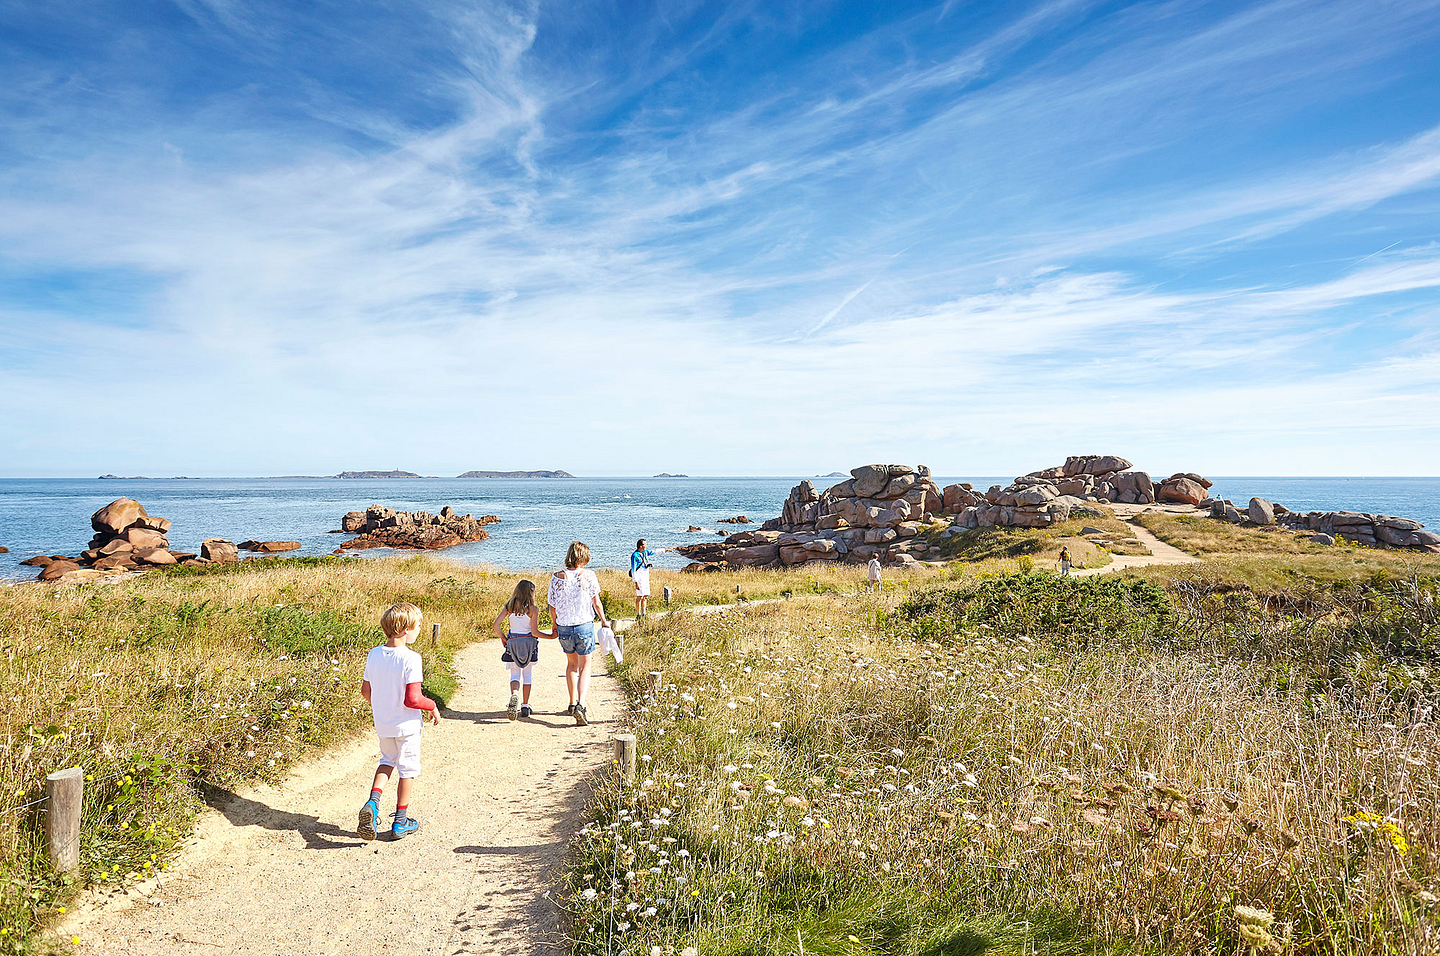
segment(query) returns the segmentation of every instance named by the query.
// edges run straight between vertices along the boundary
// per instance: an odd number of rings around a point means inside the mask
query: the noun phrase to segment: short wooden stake
[[[72,872],[80,866],[80,826],[84,784],[84,771],[77,767],[58,771],[47,776],[47,788],[48,800],[45,827],[46,851],[52,866],[59,872]]]
[[[629,786],[633,784],[636,776],[636,745],[637,737],[633,734],[614,734],[613,739],[614,757],[619,769],[619,778],[623,786]]]
[[[672,601],[672,588],[669,586],[663,586],[663,598],[666,605],[669,606]]]
[[[441,625],[438,623],[433,623],[431,632],[432,642],[432,647],[438,647],[438,641]]]
[[[663,672],[658,670],[648,672],[647,679],[647,691],[650,696],[654,697],[658,694],[663,682]]]

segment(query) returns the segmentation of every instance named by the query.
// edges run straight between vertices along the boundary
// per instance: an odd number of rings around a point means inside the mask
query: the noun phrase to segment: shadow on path
[[[301,814],[276,809],[253,799],[242,797],[228,790],[202,782],[196,787],[205,803],[222,814],[233,825],[239,827],[253,826],[276,831],[297,832],[305,841],[307,849],[328,850],[365,846],[364,842],[352,831],[345,831],[334,825],[320,822],[317,816]],[[338,842],[331,838],[342,838],[345,842]]]

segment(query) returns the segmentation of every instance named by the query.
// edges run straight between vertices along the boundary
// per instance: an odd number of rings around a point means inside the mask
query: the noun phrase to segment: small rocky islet
[[[1188,505],[1221,520],[1313,532],[1316,543],[1333,543],[1336,537],[1373,547],[1410,549],[1440,553],[1440,536],[1412,519],[1352,512],[1313,512],[1300,514],[1256,497],[1242,514],[1231,502],[1208,495],[1213,483],[1195,472],[1178,473],[1157,481],[1122,457],[1107,455],[1069,456],[1063,464],[1018,477],[1007,486],[996,485],[982,493],[966,482],[939,488],[925,465],[869,464],[852,469],[850,478],[820,492],[809,479],[796,485],[784,503],[781,515],[763,523],[759,529],[730,535],[722,541],[679,546],[676,550],[693,561],[683,570],[695,572],[730,567],[785,567],[817,562],[866,563],[872,556],[896,566],[916,565],[931,547],[920,536],[941,521],[948,526],[941,534],[996,527],[1043,528],[1077,517],[1103,515],[1094,504]]]
[[[404,512],[377,504],[373,504],[363,511],[351,511],[344,516],[338,533],[355,534],[353,538],[342,543],[333,553],[339,554],[345,551],[381,547],[420,550],[434,550],[448,548],[464,543],[484,540],[490,536],[484,527],[502,520],[493,514],[476,518],[470,514],[458,515],[451,506],[444,506],[437,516],[424,511]]]

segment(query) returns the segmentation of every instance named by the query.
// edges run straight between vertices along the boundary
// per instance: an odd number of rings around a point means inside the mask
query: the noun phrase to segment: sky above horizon
[[[938,474],[1019,474],[1083,453],[1121,454],[1152,473],[1440,476],[1440,2],[850,2],[285,3],[262,0],[134,0],[121,4],[0,2],[0,476],[318,474],[392,468],[450,476],[471,469],[562,469],[578,474],[813,474],[873,461],[927,462]]]

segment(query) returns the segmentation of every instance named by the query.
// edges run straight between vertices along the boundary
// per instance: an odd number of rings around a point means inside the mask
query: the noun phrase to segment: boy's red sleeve
[[[414,682],[406,685],[404,704],[408,708],[432,711],[436,709],[436,704],[422,693],[422,683]]]

